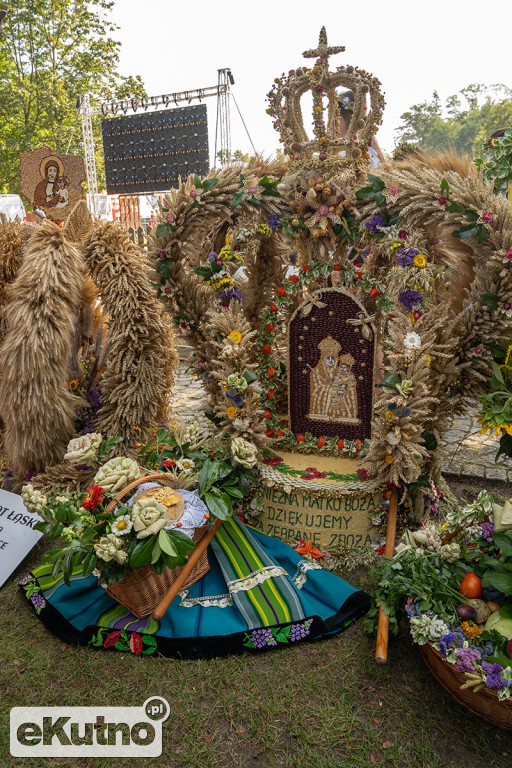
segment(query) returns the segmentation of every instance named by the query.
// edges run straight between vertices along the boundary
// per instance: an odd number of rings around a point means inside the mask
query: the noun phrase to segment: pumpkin
[[[468,572],[461,582],[458,591],[465,596],[471,599],[479,598],[483,595],[482,581],[474,572]]]

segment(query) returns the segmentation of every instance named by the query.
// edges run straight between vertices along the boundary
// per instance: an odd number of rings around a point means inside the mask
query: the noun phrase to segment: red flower
[[[168,467],[172,467],[176,465],[176,461],[174,460],[168,459],[164,459],[162,462],[163,466]]]
[[[269,428],[265,433],[266,436],[270,438],[271,437],[273,436],[273,429]]]
[[[275,368],[271,367],[270,367],[268,368],[267,369],[267,374],[269,377],[273,377],[274,376],[276,372]]]
[[[310,265],[304,265],[302,268],[304,272],[306,272],[311,268]]]
[[[360,468],[356,470],[356,471],[361,481],[365,481],[369,479],[368,474],[368,470],[365,468]]]
[[[132,632],[130,637],[129,644],[130,649],[132,653],[137,654],[141,653],[143,646],[142,638],[138,633]]]
[[[277,293],[279,297],[285,297],[286,295],[286,288],[283,286],[282,286],[278,288]]]
[[[408,237],[408,233],[404,230],[400,230],[399,233],[399,238],[401,239],[405,239]]]
[[[299,443],[305,442],[306,439],[304,434],[299,434],[296,436],[296,440],[298,444]]]
[[[267,419],[271,418],[272,414],[272,411],[269,409],[265,409],[264,414],[264,418]]]
[[[438,202],[441,206],[442,205],[446,204],[447,200],[445,197],[440,197],[438,198]]]
[[[306,542],[301,539],[298,545],[295,549],[296,552],[302,555],[308,554],[314,559],[320,559],[324,555],[316,548],[312,545],[311,539]]]
[[[492,212],[484,212],[482,216],[482,218],[483,222],[488,223],[492,222],[494,218],[494,217]]]
[[[275,392],[273,389],[269,389],[267,395],[268,399],[270,399],[274,396]]]
[[[284,434],[282,430],[280,428],[276,433],[275,437],[278,438],[280,438],[284,436]]]
[[[362,279],[364,274],[362,271],[357,271],[356,274],[358,279]]]
[[[274,329],[274,325],[272,324],[269,324],[265,325],[265,330],[268,332],[272,332]]]
[[[290,276],[290,281],[295,284],[297,283],[299,279],[297,275],[294,274]]]
[[[376,551],[378,555],[383,556],[385,551],[385,550],[384,546],[382,546],[378,548],[377,547]]]
[[[264,345],[262,348],[262,354],[265,355],[269,355],[271,352],[271,346],[269,345]]]
[[[363,444],[363,443],[361,440],[357,439],[355,441],[356,450],[359,451],[360,451],[361,447]]]
[[[325,439],[322,435],[317,441],[317,445],[320,449],[321,448],[325,447],[326,443]]]
[[[375,286],[373,286],[370,291],[369,294],[373,297],[375,297],[379,295],[379,292]]]
[[[345,440],[341,439],[337,441],[336,445],[339,450],[343,450],[344,446],[344,441]]]
[[[92,487],[89,487],[85,498],[81,505],[85,508],[90,511],[94,510],[103,500],[103,498],[101,494],[104,489],[100,486],[96,485]]]
[[[278,309],[277,304],[276,306],[275,302],[272,302],[270,305],[270,309],[272,313],[277,313]]]
[[[114,631],[106,637],[103,643],[103,647],[106,648],[110,647],[115,645],[120,638],[122,632],[118,631]]]
[[[335,264],[333,268],[334,271],[340,271],[342,269],[341,265],[337,264]]]

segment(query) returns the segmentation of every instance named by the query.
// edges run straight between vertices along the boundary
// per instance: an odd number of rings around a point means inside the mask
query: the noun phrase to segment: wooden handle
[[[181,572],[174,582],[169,588],[152,614],[152,618],[156,621],[160,621],[163,617],[174,599],[179,592],[182,586],[202,554],[204,552],[222,524],[222,520],[217,519],[206,535],[202,539],[189,557]]]
[[[389,628],[389,617],[384,613],[384,609],[381,605],[379,612],[375,660],[377,664],[382,665],[387,663]],[[396,533],[397,514],[398,504],[398,490],[394,489],[391,495],[388,517],[385,552],[385,556],[392,557],[394,552]]]

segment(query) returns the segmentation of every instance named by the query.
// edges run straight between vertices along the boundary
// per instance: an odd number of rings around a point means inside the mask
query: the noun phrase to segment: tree
[[[457,93],[448,97],[443,105],[437,92],[433,92],[432,99],[412,106],[401,117],[402,123],[397,130],[397,137],[400,142],[409,142],[424,150],[445,151],[452,147],[460,154],[467,153],[472,155],[479,151],[483,140],[498,128],[505,128],[512,125],[512,90],[502,84],[489,85],[471,84]]]
[[[121,77],[117,71],[120,44],[110,36],[117,28],[107,17],[114,3],[110,0],[15,0],[6,4],[7,12],[0,34],[0,190],[12,192],[19,189],[18,167],[20,154],[47,143],[55,151],[83,154],[77,108],[77,98],[89,90],[98,101],[147,95],[140,77]],[[101,122],[98,118],[94,123],[99,183],[104,183],[103,158],[101,147]]]

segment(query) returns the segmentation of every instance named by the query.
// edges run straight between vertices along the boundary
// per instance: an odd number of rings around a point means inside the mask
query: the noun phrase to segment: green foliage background
[[[470,84],[459,92],[447,98],[444,104],[435,90],[431,100],[412,105],[409,110],[401,115],[402,123],[396,131],[398,141],[411,143],[423,150],[445,151],[453,147],[457,153],[475,155],[480,151],[482,145],[496,129],[512,127],[512,90],[503,84],[495,84],[488,86],[480,84]]]
[[[118,69],[120,43],[112,37],[117,28],[108,18],[114,3],[110,0],[11,0],[0,4],[7,12],[0,33],[0,192],[17,192],[19,188],[19,154],[47,144],[55,151],[72,153],[83,154],[81,125],[77,115],[77,98],[90,90],[93,102],[111,99],[147,95],[139,76],[119,76]],[[101,136],[101,122],[98,117],[94,122],[99,189],[105,184]]]

